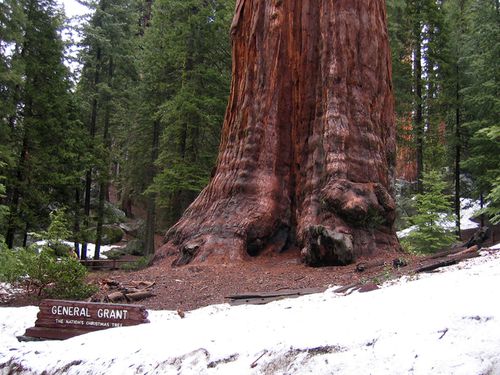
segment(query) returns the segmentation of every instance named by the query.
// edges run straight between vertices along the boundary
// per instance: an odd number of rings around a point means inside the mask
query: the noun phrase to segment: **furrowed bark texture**
[[[202,261],[211,256],[236,259],[298,246],[305,262],[311,265],[348,264],[357,256],[370,255],[400,248],[393,227],[395,207],[390,188],[395,154],[395,134],[390,59],[386,26],[385,2],[381,0],[238,0],[231,31],[233,40],[233,72],[231,93],[224,123],[217,165],[210,183],[186,211],[178,223],[166,233],[166,244],[157,252],[160,258],[168,254],[178,254],[175,264],[181,265],[194,260]]]

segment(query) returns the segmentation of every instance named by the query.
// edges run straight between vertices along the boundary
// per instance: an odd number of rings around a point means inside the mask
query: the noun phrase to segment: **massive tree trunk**
[[[305,262],[311,265],[348,264],[361,255],[373,255],[400,248],[393,227],[395,207],[390,188],[395,156],[395,134],[390,57],[386,27],[385,1],[381,0],[265,0],[238,0],[231,31],[233,42],[233,72],[231,92],[224,123],[218,160],[210,183],[186,211],[178,223],[167,232],[164,244],[157,256],[176,255],[175,265],[212,258],[220,260],[231,260],[298,247]]]

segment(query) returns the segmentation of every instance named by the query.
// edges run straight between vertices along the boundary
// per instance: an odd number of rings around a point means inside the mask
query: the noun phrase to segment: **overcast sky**
[[[82,21],[72,20],[67,23],[68,27],[62,33],[63,39],[73,44],[67,47],[65,63],[75,75],[74,80],[76,81],[78,78],[80,66],[79,62],[76,59],[79,49],[77,43],[81,40],[74,28]],[[77,16],[81,16],[89,13],[89,9],[86,7],[80,4],[75,0],[57,0],[63,7],[65,11],[66,17],[70,18]]]
[[[58,0],[64,7],[67,17],[73,17],[78,15],[82,15],[88,12],[88,8],[78,3],[77,1],[73,0]]]

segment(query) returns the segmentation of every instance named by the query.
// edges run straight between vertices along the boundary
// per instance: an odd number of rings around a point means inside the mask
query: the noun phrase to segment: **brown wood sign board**
[[[27,329],[24,336],[32,338],[55,339],[60,340],[99,330],[111,328],[136,325],[150,322],[147,318],[148,314],[144,306],[124,304],[110,304],[55,300],[44,300],[40,305],[35,326]]]

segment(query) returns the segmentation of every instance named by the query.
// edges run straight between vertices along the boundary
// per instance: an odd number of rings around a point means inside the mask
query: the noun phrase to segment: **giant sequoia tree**
[[[311,265],[346,264],[358,256],[373,255],[400,247],[393,229],[395,206],[391,193],[391,181],[395,152],[395,136],[390,57],[386,27],[385,1],[381,0],[272,0],[238,0],[231,30],[233,41],[233,74],[231,92],[224,123],[218,160],[209,184],[186,211],[178,223],[167,232],[165,245],[159,250],[159,257],[177,253],[176,265],[211,257],[238,259],[263,253],[298,247],[305,262]]]

